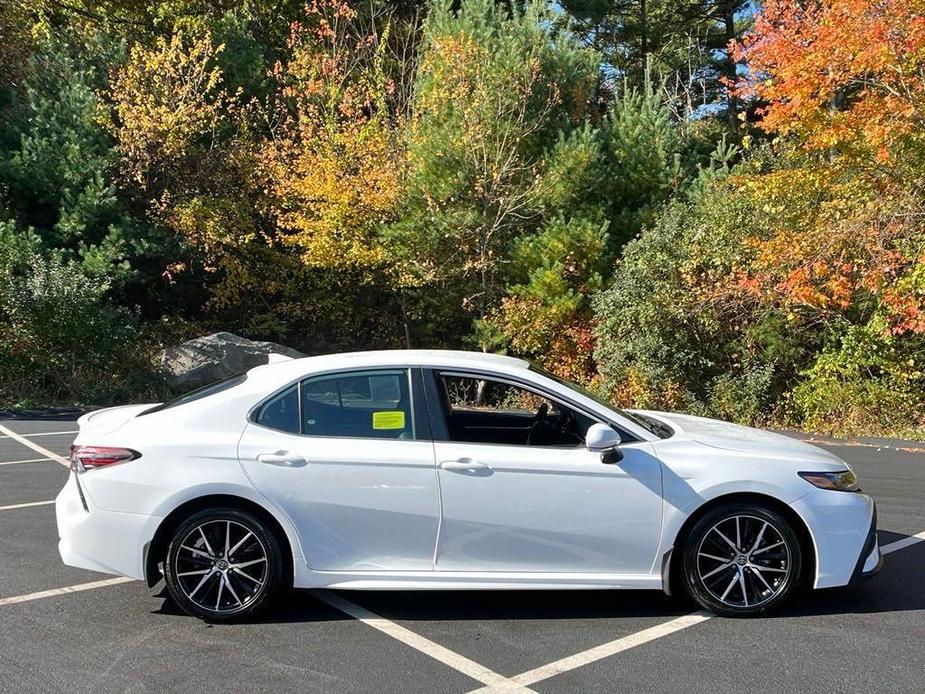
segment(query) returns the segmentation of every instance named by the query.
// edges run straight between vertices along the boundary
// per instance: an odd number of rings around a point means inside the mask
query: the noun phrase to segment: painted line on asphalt
[[[101,588],[134,581],[135,579],[124,577],[113,578],[79,584],[32,593],[0,598],[0,607],[8,605],[32,601],[56,596]]]
[[[925,530],[923,532],[900,539],[882,546],[881,547],[881,554],[887,554],[917,544],[921,542],[925,542]]]
[[[492,692],[533,692],[529,688],[439,644],[338,595],[324,591],[311,591],[316,598],[361,622],[380,631],[406,645],[490,687]]]
[[[814,437],[804,438],[797,437],[797,439],[810,444],[834,447],[847,447],[868,448],[880,450],[889,450],[906,453],[917,454],[921,454],[925,453],[925,448],[916,446],[899,445],[869,443],[856,440],[844,440]]]
[[[702,623],[714,617],[706,611],[698,611],[668,621],[553,662],[515,676],[510,680],[519,685],[528,686],[614,655]],[[485,692],[495,692],[500,690],[490,686],[476,691]]]
[[[36,443],[4,426],[0,424],[0,432],[10,438],[44,456],[69,468],[69,461],[65,458]]]
[[[66,431],[44,432],[39,432],[27,434],[18,434],[9,430],[4,427],[5,430],[11,432],[5,435],[0,435],[0,439],[13,436],[19,436],[27,438],[72,434],[76,434],[80,430]]]
[[[2,462],[0,462],[0,466],[15,465],[27,463],[44,462],[57,462],[50,458],[44,457],[42,458],[38,458],[21,460]]]
[[[512,677],[511,681],[519,685],[528,686],[633,648],[672,634],[712,619],[715,615],[704,610],[686,615],[559,660]],[[881,554],[888,554],[925,541],[925,531],[881,546]],[[470,693],[478,692],[482,693],[506,691],[502,688],[490,685]]]
[[[0,506],[0,511],[11,510],[16,509],[54,504],[55,502],[53,499],[48,501],[42,501]]]

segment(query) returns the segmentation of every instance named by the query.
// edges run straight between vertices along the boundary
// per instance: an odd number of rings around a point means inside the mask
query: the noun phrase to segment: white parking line
[[[897,540],[881,547],[881,554],[887,554],[916,544],[925,541],[925,530],[923,532]]]
[[[713,615],[705,611],[698,611],[640,631],[520,674],[510,679],[515,683],[524,686],[531,685],[547,679],[669,635],[711,619]],[[500,690],[491,686],[473,691],[481,692],[495,692]]]
[[[7,429],[4,430],[11,432],[4,435],[0,435],[0,439],[10,437],[22,436],[23,437],[30,438],[46,436],[50,436],[72,434],[77,434],[79,430],[67,431],[43,432],[39,432],[27,434],[16,434]]]
[[[107,579],[58,588],[32,593],[0,598],[0,607],[7,605],[31,601],[51,597],[115,585],[134,581],[135,579],[124,577],[114,577],[116,578]]]
[[[422,653],[488,686],[494,692],[531,692],[534,691],[466,657],[461,655],[338,595],[324,591],[312,591],[313,596],[365,624],[376,629]]]
[[[0,511],[17,509],[22,508],[49,505],[56,503],[53,499],[48,501],[42,501],[0,506]]]
[[[4,434],[8,437],[44,456],[69,468],[69,461],[65,458],[49,450],[4,426],[0,424],[0,433]],[[71,434],[76,432],[67,432]]]
[[[42,462],[56,462],[50,458],[44,457],[42,458],[38,458],[21,460],[2,462],[0,462],[0,466],[15,465],[27,463]]]
[[[669,635],[711,619],[715,616],[705,611],[699,611],[675,619],[559,660],[510,678],[512,682],[522,686],[532,685],[549,678]],[[881,554],[888,554],[925,541],[925,531],[881,546]],[[503,689],[491,685],[474,691],[482,693],[504,691]]]

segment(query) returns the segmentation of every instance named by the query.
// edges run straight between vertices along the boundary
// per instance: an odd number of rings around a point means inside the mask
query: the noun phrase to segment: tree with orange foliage
[[[741,91],[764,102],[762,128],[783,135],[795,135],[807,149],[834,149],[859,156],[874,155],[879,163],[888,163],[908,153],[908,148],[922,145],[925,134],[925,0],[766,0],[750,34],[736,48],[736,56],[747,59],[751,75]]]
[[[796,227],[784,225],[756,243],[756,262],[743,274],[741,287],[752,294],[813,310],[843,312],[874,295],[894,332],[925,332],[925,287],[918,278],[925,254],[922,244],[925,201],[918,182],[925,163],[925,6],[924,0],[821,0],[809,3],[792,0],[770,0],[756,21],[754,30],[736,50],[748,59],[752,74],[740,90],[765,102],[761,127],[804,149],[805,159],[792,158],[780,171],[743,177],[741,188],[767,205],[790,206],[795,198],[812,201]],[[803,193],[816,189],[816,197],[792,194],[795,187]]]

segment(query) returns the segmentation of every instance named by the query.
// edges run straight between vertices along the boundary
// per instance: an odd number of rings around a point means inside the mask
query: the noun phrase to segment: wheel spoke
[[[226,559],[230,556],[230,545],[231,525],[231,521],[226,521],[225,551],[224,555]]]
[[[724,601],[729,593],[732,589],[736,582],[738,577],[737,574],[734,574],[730,582],[727,586],[720,599]]]
[[[225,578],[223,574],[220,578],[220,581],[216,600],[215,609],[217,612],[220,608],[220,603],[225,583]]]
[[[239,606],[243,606],[243,603],[233,588],[231,582],[230,577],[226,575],[223,579],[227,588]]]
[[[706,579],[732,566],[734,562],[729,561],[712,570],[706,574],[702,575],[702,579]]]
[[[738,568],[738,581],[740,585],[743,596],[744,603],[746,607],[749,605],[747,591],[745,581],[744,571],[742,568]]]
[[[251,536],[252,538],[252,534],[249,530],[245,536],[234,545],[229,551],[227,555],[229,559]]]
[[[203,529],[203,526],[199,526],[199,532],[205,544],[205,546],[210,556],[215,556],[215,553],[211,547],[211,546],[207,539]]]
[[[191,600],[195,595],[203,586],[207,581],[214,573],[214,571],[210,571],[207,575],[204,576],[196,586],[188,595]]]
[[[198,556],[203,557],[207,559],[213,559],[212,555],[195,548],[189,547],[185,545],[181,545],[181,549],[184,549]]]
[[[762,566],[754,563],[750,565],[755,569],[759,571],[768,571],[780,573],[787,573],[787,569],[778,568]]]
[[[245,562],[238,563],[234,565],[234,568],[241,568],[249,566],[266,561],[265,556],[260,558],[256,559]]]
[[[774,543],[763,548],[751,552],[752,555],[759,554],[783,545],[785,544],[782,540],[778,542]]]
[[[753,570],[752,575],[756,576],[764,585],[769,592],[773,593],[774,589],[771,586],[765,579],[763,575],[758,571]]]
[[[232,571],[238,575],[242,576],[248,579],[259,586],[259,585],[263,585],[263,582],[251,576],[237,567],[232,567]]]
[[[741,536],[740,521],[740,517],[736,515],[735,519],[736,531],[736,548],[737,552],[741,551],[740,548],[742,547]]]
[[[759,547],[765,531],[769,527],[769,523],[765,522],[764,523],[749,553],[750,554],[754,554],[757,548]]]
[[[178,577],[208,574],[214,570],[210,568],[210,569],[183,572],[177,574]]]
[[[703,552],[700,552],[699,555],[700,556],[706,557],[710,559],[722,562],[729,562],[729,557],[721,557]]]
[[[716,533],[738,554],[738,547],[724,534],[717,528],[719,527],[714,527],[713,530]]]

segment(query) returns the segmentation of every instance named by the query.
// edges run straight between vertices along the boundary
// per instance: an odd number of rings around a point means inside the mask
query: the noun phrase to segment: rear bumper
[[[84,505],[73,471],[56,498],[56,518],[59,536],[58,548],[63,562],[67,565],[94,571],[140,579],[144,578],[143,550],[151,539],[160,519],[145,515],[101,510],[93,506],[92,500],[85,495],[86,509]]]

